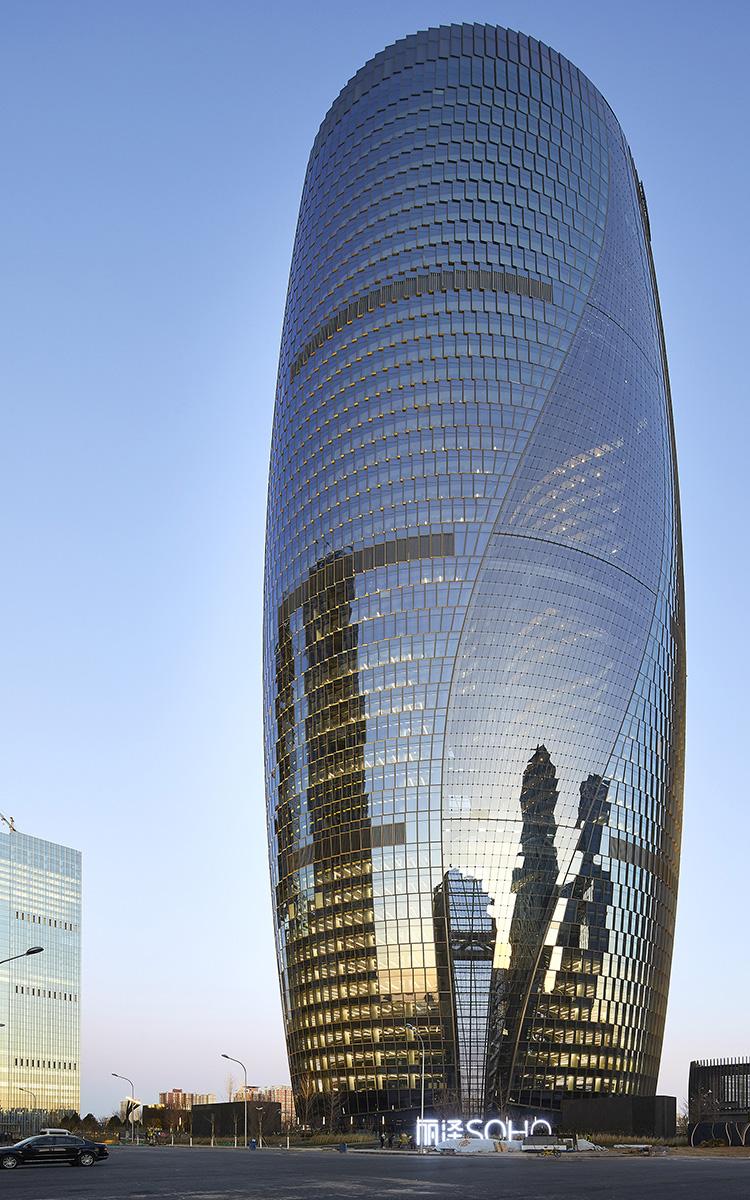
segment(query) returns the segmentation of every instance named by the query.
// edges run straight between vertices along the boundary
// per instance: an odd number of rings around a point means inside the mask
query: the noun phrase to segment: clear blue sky
[[[0,605],[0,806],[24,831],[82,848],[85,868],[83,1107],[109,1113],[122,1092],[110,1071],[131,1075],[146,1100],[171,1086],[223,1092],[222,1050],[248,1060],[253,1083],[287,1079],[272,942],[264,824],[261,729],[261,593],[266,474],[280,328],[298,202],[309,148],[326,109],[348,77],[382,46],[419,27],[462,20],[504,23],[542,39],[570,57],[605,93],[626,131],[647,190],[671,365],[683,497],[689,633],[689,713],[685,835],[678,931],[661,1087],[684,1097],[690,1057],[750,1054],[745,1009],[750,986],[746,940],[748,837],[747,447],[748,443],[748,5],[565,0],[465,4],[409,0],[268,4],[219,0],[6,0],[0,9],[0,86],[2,113],[0,542],[4,566]]]

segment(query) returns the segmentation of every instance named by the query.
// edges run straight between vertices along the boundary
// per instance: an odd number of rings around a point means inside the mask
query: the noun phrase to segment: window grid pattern
[[[418,1106],[421,1059],[415,1026],[425,1045],[428,1102],[556,1105],[564,1092],[654,1090],[666,1001],[678,870],[684,670],[679,529],[668,382],[642,190],[620,129],[602,97],[570,63],[534,40],[493,27],[455,26],[413,35],[373,58],[344,89],[322,124],[307,166],[283,329],[271,457],[267,530],[264,655],[267,806],[279,967],[292,1078],[302,1112],[339,1102],[353,1116]],[[448,286],[404,285],[421,276]]]
[[[3,1010],[5,1050],[0,1059],[0,1107],[15,1127],[26,1125],[25,1111],[80,1111],[80,977],[81,857],[80,852],[15,831],[0,835],[0,958],[25,955],[0,967],[0,1000]],[[44,947],[42,953],[26,957],[25,951],[35,944]]]

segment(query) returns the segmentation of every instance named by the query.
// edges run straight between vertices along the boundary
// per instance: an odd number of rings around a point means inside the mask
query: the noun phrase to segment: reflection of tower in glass
[[[515,899],[510,929],[510,962],[503,988],[505,998],[504,1013],[497,1011],[497,1019],[503,1021],[504,1032],[499,1042],[498,1079],[489,1086],[496,1099],[505,1102],[512,1094],[514,1060],[523,1052],[523,1045],[528,1035],[525,1018],[530,996],[536,992],[546,969],[549,953],[543,945],[554,902],[558,865],[555,843],[555,808],[558,796],[555,769],[545,745],[536,749],[524,772],[520,801],[522,819],[521,838],[521,863],[513,870],[512,887]]]
[[[608,950],[609,934],[607,927],[607,910],[612,900],[614,890],[609,871],[601,866],[601,857],[603,833],[608,824],[611,806],[607,799],[609,783],[600,776],[593,774],[581,783],[578,823],[581,830],[577,847],[581,860],[577,875],[569,886],[570,899],[564,916],[569,947],[589,951],[588,963],[600,962],[601,955]]]
[[[364,770],[365,712],[358,685],[358,627],[351,621],[354,595],[354,556],[343,554],[314,567],[304,584],[281,605],[277,648],[279,803],[276,821],[280,882],[276,890],[277,911],[285,936],[286,971],[282,980],[287,1019],[288,1044],[294,1084],[299,1092],[324,1062],[330,1089],[345,1099],[349,1061],[356,1056],[358,1070],[373,1075],[375,1054],[371,1029],[372,980],[375,971],[371,839]],[[342,1026],[355,1033],[345,1047]],[[347,989],[341,993],[342,966]]]
[[[598,982],[604,974],[605,955],[609,948],[608,912],[615,893],[609,870],[601,865],[603,843],[611,808],[608,798],[609,782],[593,773],[580,786],[577,826],[580,830],[574,857],[572,875],[560,890],[560,898],[565,904],[553,944],[545,947],[543,968],[546,972],[544,985],[531,993],[524,1020],[525,1044],[519,1047],[513,1071],[512,1094],[520,1105],[545,1108],[552,1105],[562,1086],[568,1091],[610,1090],[605,1084],[593,1083],[592,1071],[605,1071],[608,1065],[627,1063],[631,1030],[614,1022]],[[571,1053],[571,1043],[580,1049]],[[563,1039],[563,1026],[569,1040]]]
[[[433,908],[443,1027],[445,1044],[455,1046],[454,1055],[458,1070],[458,1097],[462,1112],[474,1114],[484,1109],[484,1068],[487,1045],[488,1016],[496,931],[495,921],[488,913],[490,898],[477,881],[452,868],[445,875],[442,883],[435,889]]]

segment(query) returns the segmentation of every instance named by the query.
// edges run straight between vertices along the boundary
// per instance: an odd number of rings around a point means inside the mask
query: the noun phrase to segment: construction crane
[[[13,817],[7,818],[4,814],[0,813],[0,819],[8,828],[10,832],[15,832],[16,830]]]

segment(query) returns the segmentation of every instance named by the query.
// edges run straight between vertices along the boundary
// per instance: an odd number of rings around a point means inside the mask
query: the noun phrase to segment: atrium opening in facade
[[[671,402],[644,192],[623,134],[605,99],[572,64],[542,43],[501,28],[463,25],[418,32],[376,55],[345,87],[321,124],[306,171],[284,320],[271,457],[266,550],[264,659],[266,790],[277,949],[291,1073],[300,1113],[361,1118],[419,1108],[423,1046],[427,1106],[450,1114],[556,1109],[564,1095],[655,1092],[671,964],[681,828],[685,667],[680,530]]]

